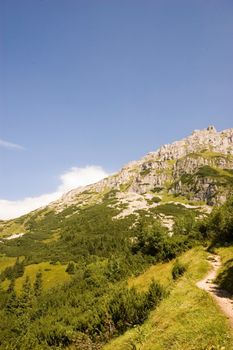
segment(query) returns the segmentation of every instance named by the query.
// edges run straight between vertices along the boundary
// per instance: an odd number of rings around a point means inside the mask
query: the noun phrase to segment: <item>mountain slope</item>
[[[163,311],[163,299],[175,284],[172,279],[171,270],[167,271],[165,281],[160,285],[150,279],[145,290],[139,291],[127,283],[145,271],[149,272],[152,265],[170,261],[169,265],[172,269],[175,258],[191,248],[206,242],[209,234],[205,223],[205,219],[214,206],[223,202],[232,194],[233,144],[233,128],[219,133],[212,126],[205,130],[195,132],[185,139],[163,147],[126,166],[119,172],[95,184],[73,190],[49,205],[14,220],[0,222],[0,316],[2,320],[0,328],[0,349],[44,349],[77,348],[90,350],[99,349],[112,338],[120,335],[135,325],[141,325],[149,315],[150,310],[157,308],[160,303]],[[192,263],[199,274],[203,263],[203,253],[195,255],[190,251],[186,255],[192,257]],[[226,335],[228,331],[224,320],[219,314],[217,331],[206,339],[218,344],[219,326],[224,326]],[[200,292],[193,291],[193,281],[188,280],[185,286],[196,301],[200,298]],[[213,219],[214,227],[225,234],[225,226]],[[213,320],[216,310],[206,298],[207,307],[212,313],[209,320]],[[181,282],[177,284],[177,295],[182,299],[184,295]],[[193,270],[193,266],[181,266],[182,274],[188,267],[186,278]],[[202,318],[201,312],[205,312],[205,302],[199,310],[198,317]],[[169,334],[164,334],[164,341],[169,340]],[[225,220],[227,231],[230,224]],[[189,337],[193,337],[191,326]],[[178,318],[183,315],[177,310]]]
[[[66,217],[77,213],[81,210],[104,202],[107,194],[111,192],[112,203],[109,205],[117,211],[116,218],[122,218],[134,214],[135,218],[139,215],[139,211],[146,211],[153,212],[171,231],[174,217],[174,205],[178,209],[200,209],[205,212],[211,210],[210,206],[222,203],[233,193],[233,129],[228,129],[218,133],[213,126],[204,130],[194,131],[192,135],[184,139],[162,147],[155,152],[151,152],[140,160],[131,163],[122,168],[119,173],[113,175],[95,184],[73,190],[66,194],[60,199],[42,210],[38,210],[21,218],[0,223],[0,235],[5,236],[15,233],[28,231],[30,217],[38,218],[43,220],[45,213],[52,211],[59,213],[67,211]],[[162,207],[169,202],[170,206]]]
[[[170,294],[167,298],[162,301],[158,308],[152,311],[148,319],[143,325],[135,327],[107,344],[102,350],[131,350],[135,349],[144,350],[185,350],[189,349],[198,350],[216,350],[220,349],[231,350],[233,346],[233,336],[226,318],[219,311],[219,309],[210,296],[196,287],[195,283],[205,275],[208,269],[208,264],[206,258],[208,256],[206,252],[199,248],[188,251],[178,259],[188,266],[188,272],[174,285]],[[170,273],[173,263],[172,261],[157,267],[151,272],[151,277],[163,280],[170,277]],[[143,275],[133,279],[137,288],[145,288],[146,282]]]

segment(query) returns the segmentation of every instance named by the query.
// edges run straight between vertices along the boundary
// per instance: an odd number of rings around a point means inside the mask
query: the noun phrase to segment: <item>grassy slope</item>
[[[221,257],[222,263],[222,267],[219,272],[217,279],[217,283],[224,289],[225,289],[233,295],[233,246],[229,246],[231,247],[217,248],[217,252]]]
[[[59,284],[66,283],[64,282],[69,282],[71,278],[69,274],[65,272],[66,268],[67,265],[63,265],[59,264],[57,265],[53,265],[47,262],[43,262],[39,264],[34,264],[26,266],[24,273],[24,276],[21,277],[16,280],[16,285],[15,283],[16,290],[18,293],[21,289],[24,281],[27,275],[30,279],[32,283],[34,282],[36,275],[37,272],[41,271],[42,273],[42,278],[43,288],[47,290],[48,289],[55,287]],[[7,289],[9,282],[8,280],[4,280],[6,281],[2,282],[2,288]],[[14,259],[12,258],[7,258],[10,259]]]
[[[171,275],[172,263],[170,262],[166,263],[160,263],[152,266],[142,274],[137,277],[133,277],[128,280],[128,286],[137,288],[138,290],[145,291],[148,287],[150,283],[152,278],[164,285],[164,286],[169,287],[169,286],[172,282],[172,277]]]
[[[223,266],[228,262],[228,261],[233,259],[233,245],[232,245],[228,247],[223,247],[216,249],[216,251],[221,257],[222,262]]]
[[[0,273],[5,270],[5,268],[10,266],[14,265],[14,264],[16,260],[17,259],[13,257],[1,256],[0,257]]]
[[[23,223],[22,222],[18,222],[13,220],[6,222],[1,222],[0,225],[0,237],[2,238],[7,237],[11,235],[16,233],[20,233],[25,232],[25,228]]]
[[[127,332],[122,336],[114,340],[105,346],[103,350],[128,350],[132,349],[136,350],[188,350],[211,350],[220,349],[229,350],[233,349],[233,338],[226,319],[221,313],[209,295],[196,287],[195,283],[205,275],[208,269],[208,265],[205,259],[206,253],[200,248],[196,248],[184,254],[179,260],[188,265],[188,270],[185,275],[173,287],[170,295],[160,305],[157,310],[151,312],[149,319],[141,326]],[[150,269],[142,275],[128,282],[142,289],[148,284],[149,280],[153,277],[162,282],[169,283],[171,269],[174,262],[170,262]]]

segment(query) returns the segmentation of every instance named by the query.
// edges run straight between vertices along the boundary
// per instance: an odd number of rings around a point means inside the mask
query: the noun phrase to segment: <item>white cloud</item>
[[[89,184],[94,183],[108,176],[108,175],[105,171],[101,166],[87,166],[83,168],[73,167],[67,172],[60,176],[61,183],[58,189],[58,191],[63,193],[80,186],[85,186]]]
[[[56,192],[48,194],[47,194],[36,197],[28,197],[21,200],[12,201],[1,199],[0,200],[0,219],[9,219],[18,217],[38,208],[43,206],[54,200],[58,199],[60,195]]]
[[[24,148],[24,147],[18,144],[17,144],[10,142],[0,139],[0,147],[1,147],[14,150],[23,150]]]
[[[21,216],[31,211],[46,205],[62,196],[62,195],[70,190],[81,186],[85,186],[89,184],[94,183],[100,180],[109,175],[102,167],[98,166],[87,166],[83,168],[74,167],[69,170],[63,174],[59,177],[60,183],[56,191],[52,193],[46,194],[36,197],[28,197],[21,200],[12,201],[0,199],[0,219],[9,219]]]

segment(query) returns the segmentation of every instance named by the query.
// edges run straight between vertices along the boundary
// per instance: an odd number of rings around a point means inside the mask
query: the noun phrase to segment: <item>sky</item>
[[[61,194],[73,188],[94,182],[118,170],[131,160],[136,160],[161,146],[189,135],[195,129],[201,129],[213,124],[219,131],[233,126],[233,0],[35,0],[0,0],[0,219],[15,217],[58,198]]]

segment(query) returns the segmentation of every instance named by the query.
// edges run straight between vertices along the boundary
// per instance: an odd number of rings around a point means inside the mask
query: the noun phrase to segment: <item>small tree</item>
[[[39,272],[37,272],[35,281],[33,286],[34,292],[35,297],[39,297],[42,293],[42,274],[40,270]]]
[[[180,277],[185,273],[186,269],[186,267],[177,260],[176,261],[173,267],[172,272],[172,276],[174,280],[178,279]]]
[[[18,256],[15,264],[14,267],[14,272],[15,278],[22,277],[24,273],[24,263],[19,261],[19,260]]]
[[[70,263],[69,261],[67,268],[66,267],[66,272],[69,274],[74,274],[75,272],[75,263],[71,261]]]
[[[7,293],[8,293],[11,294],[9,293],[15,292],[15,279],[11,279],[9,285],[7,289]]]
[[[15,280],[13,279],[9,281],[11,282],[10,283],[7,290],[8,296],[8,297],[5,308],[7,313],[14,314],[15,314],[15,312],[18,307],[18,299],[15,290]]]
[[[23,284],[22,289],[22,293],[20,297],[20,308],[22,312],[23,313],[31,308],[33,303],[33,292],[31,284],[30,278],[27,276]]]
[[[165,293],[165,291],[163,287],[157,282],[153,279],[149,287],[149,289],[147,293],[147,301],[149,309],[150,309],[156,306],[160,301],[163,297]]]
[[[139,225],[138,230],[139,231],[136,238],[135,242],[132,247],[132,250],[134,253],[141,252],[146,255],[150,255],[156,257],[157,261],[162,260],[167,257],[169,238],[166,228],[161,225],[159,221],[155,221],[152,225]]]

